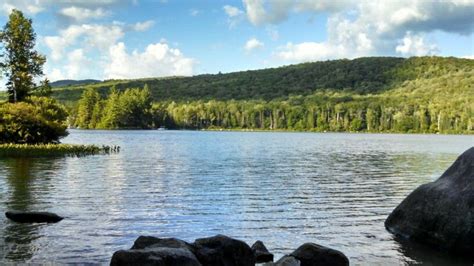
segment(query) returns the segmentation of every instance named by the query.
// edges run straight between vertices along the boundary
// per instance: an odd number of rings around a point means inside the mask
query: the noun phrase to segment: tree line
[[[178,102],[172,101],[152,102],[149,90],[146,86],[144,89],[129,89],[119,93],[114,87],[106,98],[102,98],[96,90],[90,89],[85,91],[78,105],[74,123],[77,127],[90,129],[149,128],[165,127],[171,129],[243,129],[266,130],[326,131],[339,132],[394,132],[427,133],[472,133],[474,122],[471,102],[463,97],[449,103],[419,99],[408,99],[392,95],[360,95],[327,91],[305,96],[292,96],[284,100],[265,101],[261,100],[198,101]]]
[[[95,89],[91,88],[84,91],[82,96],[77,105],[77,111],[72,114],[69,122],[72,126],[84,129],[145,129],[153,126],[152,113],[152,100],[149,88],[146,85],[143,89],[135,88],[127,89],[121,93],[113,86],[105,99]]]

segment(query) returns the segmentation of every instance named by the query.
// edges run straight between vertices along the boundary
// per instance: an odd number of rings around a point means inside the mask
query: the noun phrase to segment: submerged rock
[[[213,237],[197,239],[193,245],[196,250],[196,255],[198,259],[203,265],[210,266],[253,266],[255,263],[254,255],[252,250],[245,242],[222,235],[218,235]]]
[[[299,247],[292,253],[289,255],[297,259],[301,262],[301,266],[323,265],[330,266],[342,266],[349,265],[349,260],[342,252],[319,245],[312,243],[305,243]]]
[[[274,255],[268,251],[268,250],[265,246],[262,241],[256,241],[252,246],[251,248],[254,253],[255,258],[255,262],[257,263],[272,262],[274,258]]]
[[[459,156],[455,162],[448,168],[440,178],[433,182],[422,185],[416,189],[406,198],[401,203],[389,216],[385,222],[385,226],[387,230],[399,236],[457,253],[464,253],[474,258],[474,241],[474,146]]]
[[[56,215],[58,214],[47,212],[29,212],[13,211],[9,211],[5,213],[5,214],[7,218],[13,221],[21,223],[56,223],[64,219],[63,218],[63,217]]]

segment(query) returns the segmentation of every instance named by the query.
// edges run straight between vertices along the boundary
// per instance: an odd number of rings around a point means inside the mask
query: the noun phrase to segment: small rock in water
[[[190,243],[174,238],[159,238],[148,236],[140,236],[134,243],[130,250],[119,250],[113,254],[110,265],[118,266],[121,265],[152,265],[175,266],[201,266],[200,262],[197,259],[193,252],[194,249]]]
[[[255,265],[255,258],[252,250],[245,242],[222,235],[215,235],[217,236],[206,238],[196,239],[193,245],[196,250],[196,255],[198,259],[203,265],[210,266],[251,266]]]
[[[254,253],[256,262],[257,263],[272,262],[274,258],[274,255],[268,251],[268,250],[265,246],[262,241],[256,241],[251,247]]]
[[[9,211],[5,213],[5,214],[7,218],[13,221],[21,223],[56,223],[62,220],[64,218],[63,217],[56,215],[58,214],[47,212],[29,212],[13,211]]]
[[[201,266],[201,265],[192,252],[184,248],[151,247],[146,249],[140,249],[120,250],[114,253],[111,261],[110,265],[116,266],[123,265],[147,265],[170,266]]]
[[[292,253],[289,255],[294,257],[300,261],[302,266],[324,265],[331,266],[344,266],[349,265],[349,260],[342,252],[319,245],[312,243],[305,243],[298,248]]]

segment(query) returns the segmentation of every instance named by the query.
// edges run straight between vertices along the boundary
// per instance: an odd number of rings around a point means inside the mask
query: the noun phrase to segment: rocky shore
[[[302,266],[325,265],[344,266],[349,265],[349,260],[342,252],[312,243],[306,243],[297,248],[293,253],[284,256],[276,262],[273,262],[274,256],[268,251],[263,242],[259,241],[255,242],[251,247],[245,242],[222,235],[217,235],[212,237],[197,239],[192,243],[188,243],[182,240],[174,238],[159,238],[147,236],[140,236],[129,250],[121,250],[114,253],[110,264],[115,266],[122,265],[148,265],[171,266],[197,266],[201,265],[212,266],[252,266],[258,263],[267,266]]]

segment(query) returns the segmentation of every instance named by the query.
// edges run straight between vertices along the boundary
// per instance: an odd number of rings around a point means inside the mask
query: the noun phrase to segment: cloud
[[[286,61],[294,61],[299,62],[316,60],[320,60],[332,58],[337,55],[345,54],[344,48],[330,45],[323,42],[319,43],[315,42],[305,42],[297,44],[290,43],[285,46],[279,48],[277,54],[276,52],[277,57]]]
[[[423,37],[419,35],[415,35],[408,31],[405,36],[399,43],[396,47],[396,52],[401,54],[405,56],[414,56],[431,55],[437,53],[438,49],[436,45],[432,44],[427,44],[423,38]]]
[[[226,6],[223,6],[223,9],[226,14],[228,18],[228,21],[227,19],[230,28],[232,28],[234,27],[243,19],[244,13],[243,11],[236,7],[228,5],[224,5]]]
[[[44,37],[44,42],[51,51],[51,56],[53,60],[58,60],[62,59],[65,50],[74,45],[80,43],[82,47],[88,47],[88,49],[98,49],[105,52],[111,46],[124,36],[124,31],[122,27],[118,25],[85,24],[80,25],[72,25],[65,29],[60,31],[59,36],[48,36]]]
[[[185,57],[180,50],[171,47],[166,43],[157,43],[148,45],[144,51],[142,52],[135,50],[131,53],[128,53],[124,43],[121,42],[109,48],[109,61],[106,65],[104,71],[105,78],[110,79],[120,79],[139,78],[165,76],[192,75],[194,72],[195,59]]]
[[[200,14],[201,12],[200,10],[196,9],[191,9],[190,11],[189,9],[189,14],[192,16],[196,16]]]
[[[279,39],[279,34],[278,30],[275,27],[269,26],[266,29],[266,31],[269,36],[271,40],[276,41]]]
[[[291,8],[296,2],[291,0],[275,0],[271,1],[259,0],[243,0],[243,1],[249,21],[255,25],[261,25],[269,23],[271,24],[280,22],[286,19]]]
[[[68,53],[66,58],[66,62],[61,69],[56,67],[50,70],[47,64],[46,71],[46,75],[50,80],[54,81],[64,79],[84,79],[88,78],[97,77],[95,69],[91,68],[94,62],[89,58],[85,54],[84,49],[78,48]],[[90,67],[83,67],[88,66]]]
[[[243,11],[236,7],[228,5],[224,5],[223,8],[226,14],[230,17],[235,17],[239,16],[243,14]]]
[[[147,30],[151,28],[154,24],[155,22],[152,20],[147,20],[147,21],[135,23],[132,27],[133,30],[142,32]]]
[[[102,18],[105,17],[110,14],[110,13],[101,8],[94,9],[82,8],[83,7],[69,6],[71,7],[64,8],[59,11],[59,13],[63,16],[76,22],[81,22],[89,20]]]
[[[12,9],[17,9],[27,13],[28,14],[34,15],[43,11],[52,6],[62,8],[67,8],[73,6],[77,8],[82,8],[86,9],[93,10],[99,7],[109,7],[129,3],[133,3],[135,0],[2,0],[0,3],[0,12],[6,15],[10,13]]]
[[[39,3],[39,1],[19,0],[4,0],[0,2],[0,12],[6,15],[9,15],[13,9],[17,9],[27,13],[30,14],[36,14],[44,10],[44,6]]]
[[[255,38],[252,38],[248,40],[244,46],[244,50],[248,53],[249,53],[255,50],[260,49],[264,47],[264,43]]]
[[[326,41],[319,42],[289,43],[285,46],[279,46],[275,53],[277,58],[289,61],[302,61],[341,58],[350,58],[382,54],[423,55],[431,55],[439,52],[435,44],[427,42],[424,37],[433,32],[438,31],[462,35],[469,35],[474,32],[472,18],[474,11],[474,1],[466,0],[424,1],[401,0],[397,1],[361,1],[349,0],[329,1],[325,0],[317,1],[304,0],[296,1],[286,1],[244,0],[247,17],[251,23],[258,26],[275,24],[286,20],[288,16],[303,12],[314,14],[323,12],[329,14],[326,27],[328,36]]]

